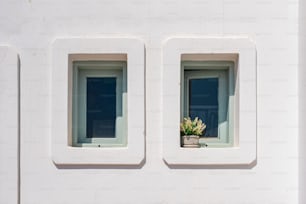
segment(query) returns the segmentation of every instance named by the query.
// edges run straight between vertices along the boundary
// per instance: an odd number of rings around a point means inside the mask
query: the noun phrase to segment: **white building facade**
[[[243,1],[220,0],[212,1],[133,0],[121,1],[48,1],[42,0],[4,1],[0,2],[0,136],[0,204],[92,204],[105,203],[118,204],[137,203],[160,204],[222,203],[239,204],[246,203],[301,204],[306,203],[305,190],[306,186],[305,175],[306,165],[304,136],[306,131],[304,112],[306,104],[305,65],[306,44],[305,3],[293,0]],[[184,149],[180,146],[179,127],[183,109],[184,94],[182,74],[185,70],[181,66],[184,61],[191,62],[192,67],[199,62],[215,62],[205,66],[220,67],[219,62],[232,62],[233,78],[229,78],[235,88],[234,94],[229,94],[231,114],[225,124],[230,138],[228,145]],[[84,72],[87,78],[98,76],[121,79],[122,89],[115,87],[117,95],[115,109],[121,113],[121,119],[114,122],[120,130],[119,140],[83,140],[86,145],[79,145],[79,135],[73,127],[82,125],[82,98],[74,100],[74,93],[83,89],[81,80],[83,62],[97,71]],[[123,61],[122,68],[116,68],[116,73],[102,67],[108,66],[117,67],[117,64],[104,63]],[[204,70],[204,74],[213,74],[216,72]],[[186,68],[186,77],[189,73],[190,68]],[[80,71],[75,74],[76,66]],[[75,106],[76,101],[81,105]]]

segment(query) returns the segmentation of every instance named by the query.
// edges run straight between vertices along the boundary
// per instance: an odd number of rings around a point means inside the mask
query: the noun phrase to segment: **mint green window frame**
[[[200,143],[203,147],[205,143],[210,147],[229,147],[233,146],[234,140],[234,115],[235,83],[234,62],[227,62],[223,61],[219,62],[197,61],[183,61],[181,65],[181,122],[184,117],[189,117],[189,79],[197,79],[218,78],[219,83],[218,90],[218,137],[200,137]]]
[[[73,111],[72,116],[73,120],[72,145],[76,147],[123,147],[127,145],[127,77],[126,62],[97,61],[77,61],[73,63]],[[86,138],[86,92],[87,88],[86,79],[91,77],[99,77],[108,78],[106,77],[116,78],[116,113],[115,136],[114,138]]]

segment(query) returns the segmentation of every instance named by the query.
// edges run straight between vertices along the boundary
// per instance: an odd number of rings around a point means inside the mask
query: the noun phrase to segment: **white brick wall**
[[[9,44],[15,47],[20,55],[21,67],[21,204],[88,204],[113,203],[118,204],[153,203],[184,203],[235,204],[248,203],[252,204],[267,203],[298,204],[298,107],[298,90],[297,86],[298,56],[298,0],[225,0],[205,1],[193,0],[188,1],[160,0],[131,0],[75,1],[3,0],[0,4],[0,44]],[[253,39],[257,47],[258,93],[257,109],[258,113],[257,143],[258,155],[257,163],[252,169],[234,168],[188,168],[174,169],[169,167],[162,161],[161,110],[161,84],[162,44],[167,38],[175,36],[194,36],[192,35],[213,36],[246,36]],[[51,142],[51,85],[51,55],[50,44],[56,37],[118,37],[133,36],[143,39],[146,49],[146,159],[144,165],[134,168],[116,167],[112,166],[108,167],[56,166],[52,161],[50,152]],[[16,167],[11,167],[12,172],[16,171]],[[6,163],[1,160],[0,167]],[[4,204],[14,203],[9,201]]]
[[[306,155],[306,136],[305,138],[306,128],[305,124],[306,120],[306,110],[305,106],[306,102],[306,59],[305,55],[306,53],[306,12],[305,13],[306,7],[306,2],[301,0],[299,10],[299,73],[298,71],[299,81],[299,182],[299,197],[300,203],[306,203],[306,194],[304,193],[306,189],[306,181],[305,183],[306,175]]]
[[[0,139],[0,204],[17,204],[18,196],[18,173],[19,166],[18,157],[19,153],[18,149],[19,131],[19,118],[18,114],[19,104],[18,105],[19,89],[18,81],[19,75],[19,68],[18,55],[11,47],[5,46],[0,46],[0,119],[0,132],[1,130]]]

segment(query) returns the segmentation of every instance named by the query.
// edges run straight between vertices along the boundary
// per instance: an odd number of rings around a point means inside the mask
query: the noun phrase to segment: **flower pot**
[[[200,147],[199,140],[200,137],[195,135],[186,135],[182,136],[182,142],[181,140],[182,146],[182,147],[191,148],[198,148]]]

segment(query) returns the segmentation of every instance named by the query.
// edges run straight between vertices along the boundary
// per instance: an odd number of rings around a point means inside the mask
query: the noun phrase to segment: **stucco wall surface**
[[[0,5],[0,44],[8,44],[14,47],[20,56],[20,143],[21,147],[20,160],[20,204],[93,204],[104,203],[125,204],[146,203],[151,204],[164,203],[187,204],[194,203],[225,204],[258,204],[262,203],[281,204],[291,204],[298,203],[298,157],[298,85],[297,81],[298,61],[298,0],[223,0],[205,1],[193,0],[188,1],[160,0],[128,0],[124,1],[114,0],[93,1],[73,0],[60,1],[34,0],[1,0]],[[257,51],[257,162],[250,167],[237,166],[187,167],[174,168],[166,165],[162,158],[161,111],[161,100],[162,47],[167,38],[177,36],[215,36],[219,37],[246,36],[254,41]],[[146,99],[146,157],[144,163],[136,167],[114,166],[56,166],[51,159],[51,79],[51,43],[58,37],[136,37],[144,42],[146,49],[145,93]],[[0,157],[2,166],[10,157]],[[5,120],[0,117],[0,123]]]
[[[13,203],[17,203],[19,195],[19,112],[19,66],[19,62],[17,53],[12,47],[6,46],[0,46],[0,85],[1,89],[0,94],[0,132],[1,130],[0,139],[0,204]]]

